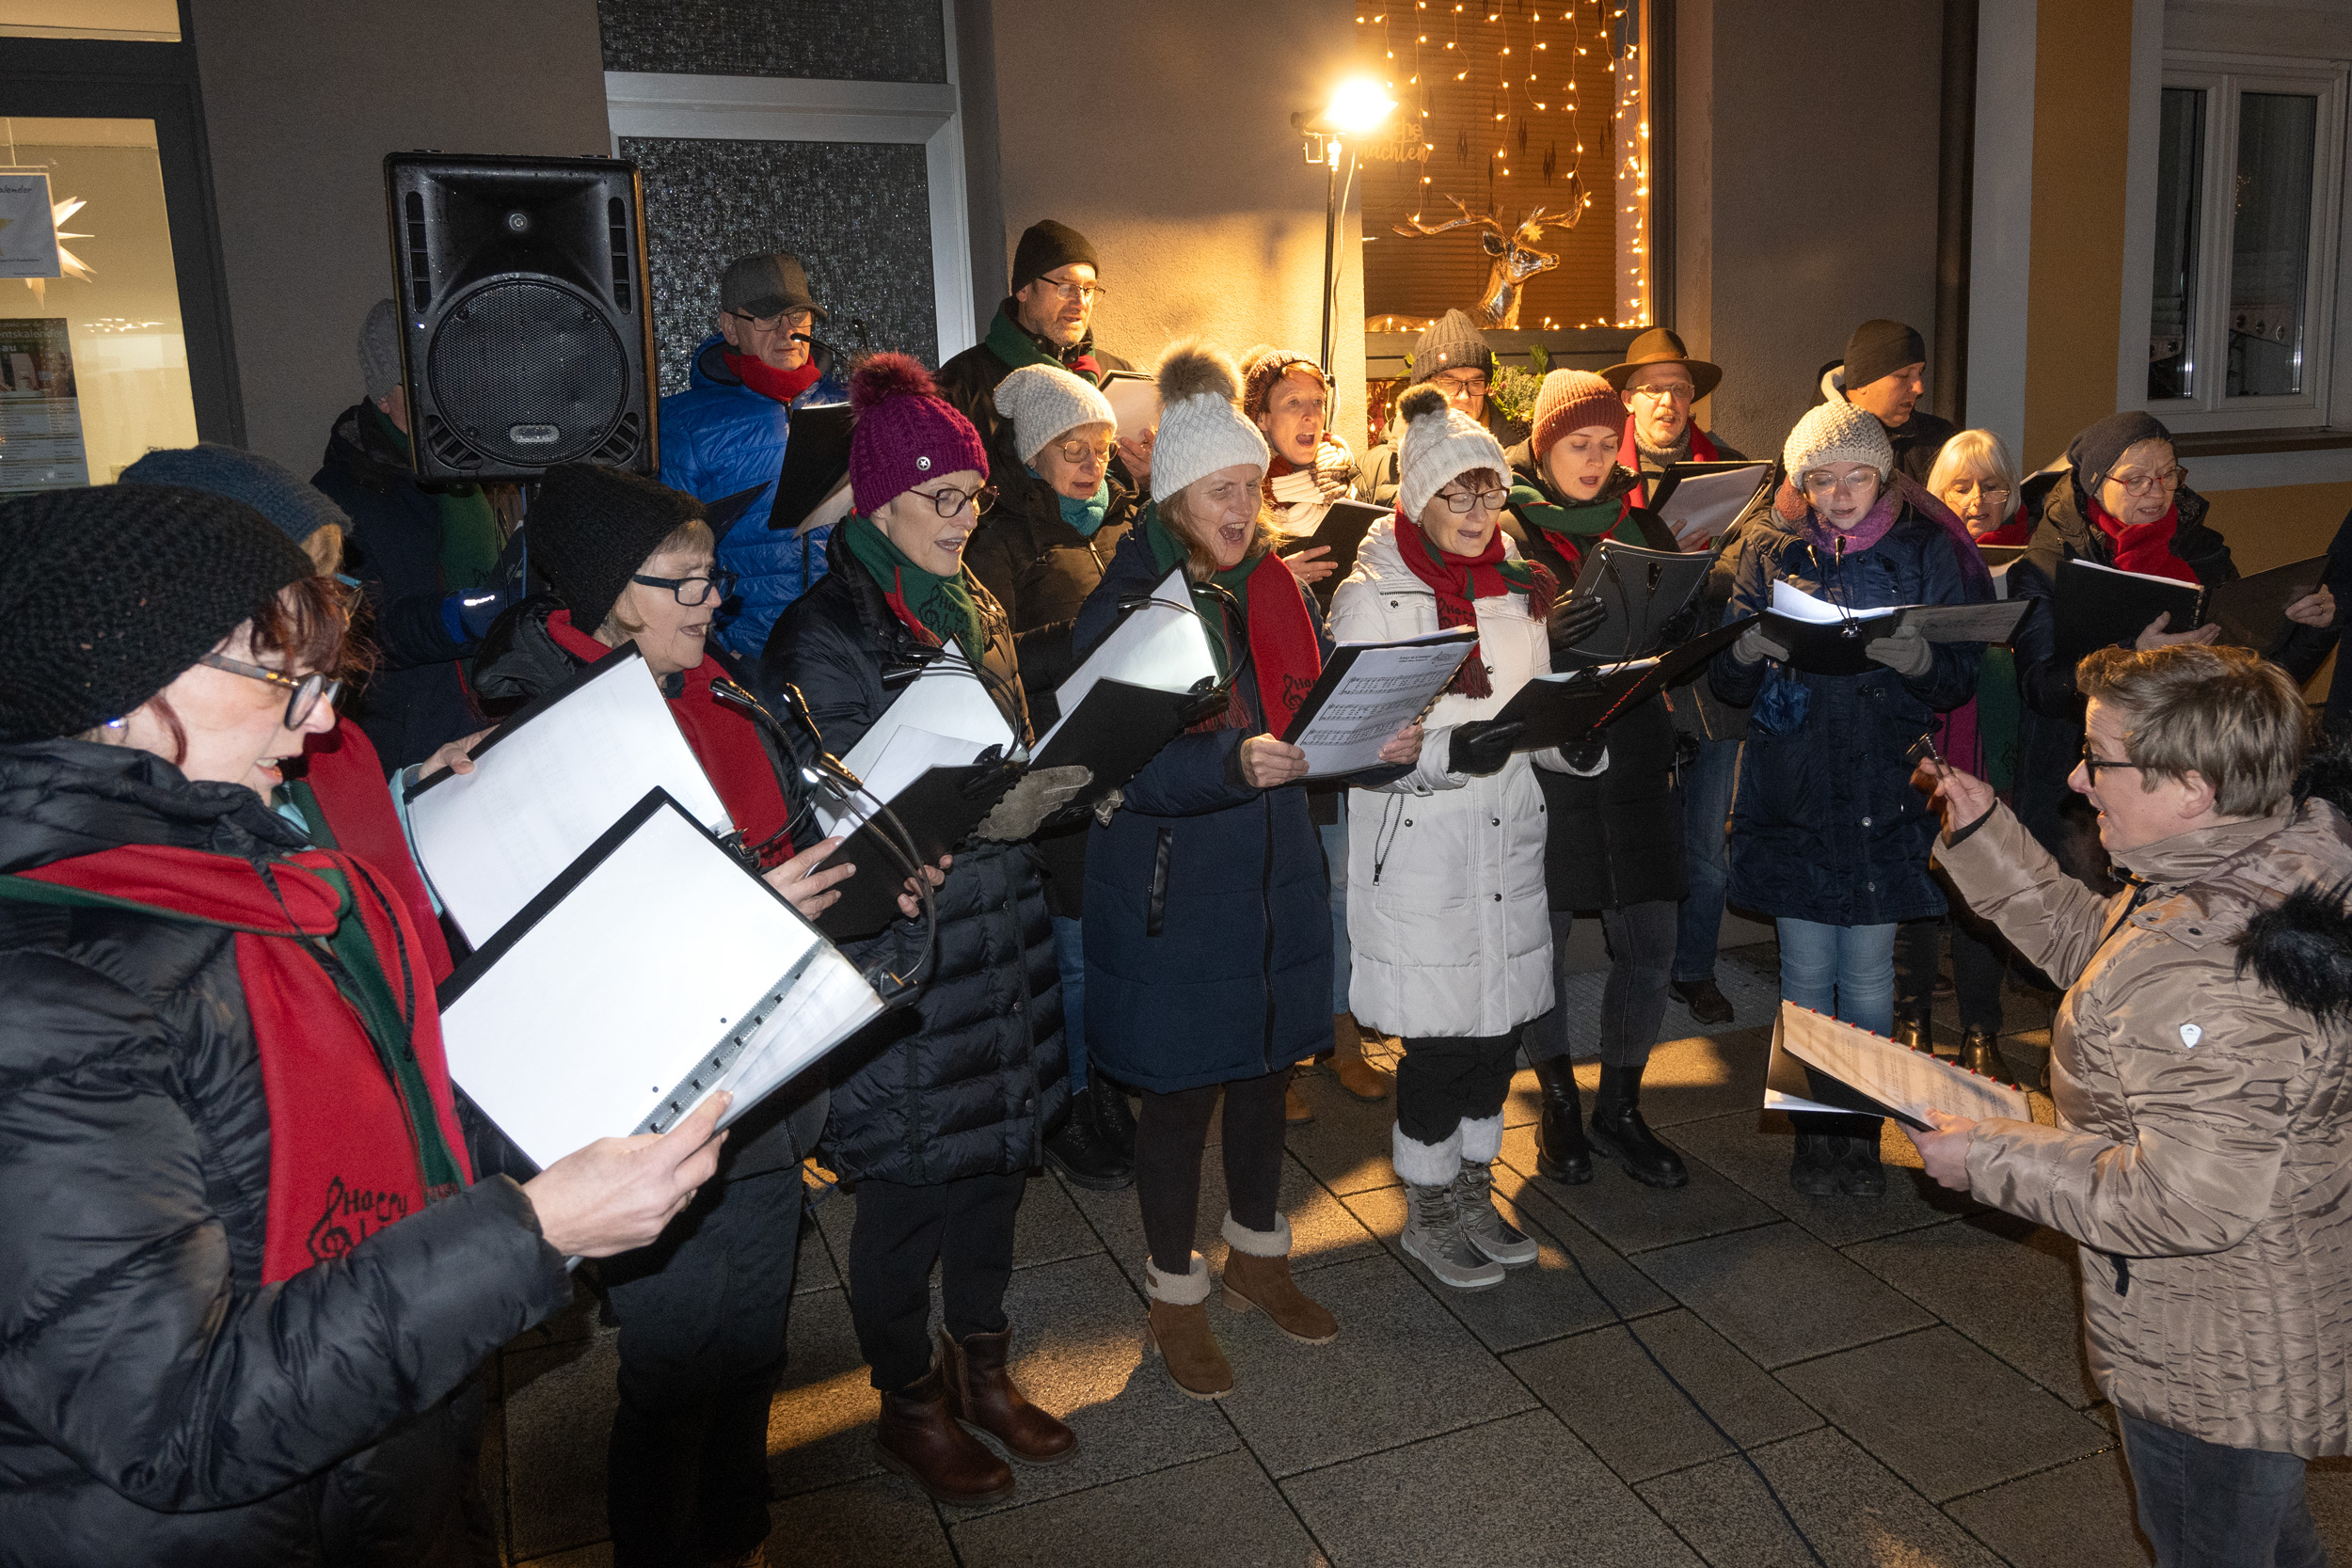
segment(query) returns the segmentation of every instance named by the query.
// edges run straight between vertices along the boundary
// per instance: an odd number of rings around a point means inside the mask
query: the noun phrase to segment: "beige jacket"
[[[2058,1127],[1987,1119],[1970,1133],[1966,1165],[1974,1196],[2079,1240],[2090,1369],[2100,1389],[2122,1411],[2219,1444],[2318,1456],[2352,1451],[2352,1034],[2292,1007],[2239,967],[2248,921],[2309,883],[2333,888],[2352,876],[2352,822],[2318,800],[2269,817],[2186,833],[2116,856],[2137,883],[2105,898],[2066,876],[2004,806],[1936,854],[1970,904],[2067,990],[2055,1023],[2050,1077]]]

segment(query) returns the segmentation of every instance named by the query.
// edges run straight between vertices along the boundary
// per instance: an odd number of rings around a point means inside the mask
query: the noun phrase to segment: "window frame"
[[[2329,425],[2341,288],[2338,271],[2346,172],[2346,67],[2343,62],[2168,50],[2160,87],[2205,92],[2204,138],[2198,175],[2197,294],[2187,325],[2201,389],[2186,399],[2148,399],[2143,375],[2137,402],[2178,433],[2312,428]],[[2219,200],[2234,184],[2242,99],[2248,92],[2302,94],[2317,97],[2304,311],[2303,391],[2293,394],[2231,397],[2226,391],[2235,203]],[[2152,299],[2135,329],[2146,341],[2153,326]],[[2143,272],[2153,272],[2153,249],[2143,263]]]

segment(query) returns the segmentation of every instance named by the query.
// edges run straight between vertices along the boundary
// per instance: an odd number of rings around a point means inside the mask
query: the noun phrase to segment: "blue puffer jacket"
[[[1116,1079],[1157,1093],[1269,1074],[1329,1047],[1332,949],[1327,880],[1304,786],[1258,791],[1240,784],[1232,769],[1239,742],[1263,728],[1254,673],[1245,657],[1233,679],[1251,714],[1252,727],[1184,734],[1169,744],[1125,787],[1123,809],[1089,830],[1085,883],[1086,1023],[1089,1056]],[[1142,530],[1125,538],[1076,619],[1074,645],[1089,650],[1114,628],[1120,598],[1148,594],[1161,578]]]
[[[1941,712],[1973,696],[1981,644],[1935,643],[1931,667],[1916,682],[1882,667],[1855,676],[1827,676],[1796,671],[1771,660],[1743,665],[1726,649],[1711,670],[1714,689],[1725,702],[1750,706],[1751,721],[1740,767],[1730,835],[1730,903],[1771,915],[1843,927],[1878,925],[1941,915],[1947,903],[1927,864],[1935,821],[1911,784],[1907,752]],[[1775,579],[1851,609],[1965,602],[1969,596],[1950,538],[1937,524],[1907,506],[1887,533],[1869,548],[1832,560],[1770,510],[1756,519],[1759,532],[1743,554],[1729,608],[1734,619],[1766,609]]]
[[[718,549],[718,565],[739,575],[740,610],[722,621],[716,634],[722,645],[739,657],[755,662],[780,612],[824,572],[827,529],[803,539],[767,527],[787,441],[787,407],[748,388],[725,364],[723,339],[714,335],[698,346],[691,366],[690,389],[662,399],[660,413],[660,482],[707,502],[723,499],[761,483],[771,488],[735,521]],[[791,409],[846,403],[847,389],[830,349],[818,344],[815,352],[820,378],[791,402]]]

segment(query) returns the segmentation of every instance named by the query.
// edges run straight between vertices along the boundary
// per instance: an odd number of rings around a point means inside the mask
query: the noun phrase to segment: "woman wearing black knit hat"
[[[9,1002],[0,1037],[0,1557],[42,1565],[420,1561],[460,1545],[465,1460],[482,1405],[469,1377],[485,1356],[570,1301],[565,1255],[608,1256],[652,1239],[714,1169],[716,1102],[664,1137],[599,1141],[523,1184],[471,1176],[456,1122],[432,993],[406,910],[363,860],[318,848],[265,801],[282,762],[327,724],[345,630],[340,598],[295,546],[248,506],[192,489],[120,484],[0,503],[0,991]],[[91,536],[135,538],[135,549],[90,551]]]
[[[2211,503],[2188,485],[2165,425],[2144,412],[2130,409],[2095,421],[2076,436],[2060,463],[2026,478],[2020,513],[2035,520],[2029,548],[2008,575],[2011,597],[2051,599],[2062,560],[2072,559],[2204,586],[2236,579],[2240,574],[2221,535],[2204,521]],[[2016,797],[2018,816],[2070,874],[2100,889],[2112,886],[2093,811],[2065,782],[2082,755],[2084,703],[2076,690],[2074,662],[2059,658],[2054,604],[2026,618],[2013,643],[2024,710],[2020,724]],[[2293,627],[2279,647],[2254,650],[2284,666],[2300,682],[2314,673],[2332,643],[2337,604],[2324,586],[2287,609]],[[2134,645],[2143,650],[2173,643],[2211,643],[2218,627],[2178,628],[2158,623],[2141,630]]]

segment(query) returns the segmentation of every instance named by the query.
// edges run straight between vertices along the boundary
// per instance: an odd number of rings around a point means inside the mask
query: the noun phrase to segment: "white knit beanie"
[[[1030,464],[1044,446],[1072,430],[1091,423],[1116,424],[1116,416],[1104,395],[1085,379],[1060,367],[1039,364],[1016,368],[1000,382],[993,397],[995,409],[1013,422],[1016,451],[1024,464]]]
[[[1163,502],[1198,479],[1226,467],[1248,465],[1263,474],[1270,463],[1270,451],[1261,431],[1239,409],[1240,378],[1230,357],[1199,342],[1185,342],[1169,349],[1156,372],[1162,410],[1152,459],[1151,478],[1153,501]]]
[[[1484,468],[1507,477],[1510,466],[1498,440],[1483,424],[1453,407],[1439,388],[1426,385],[1411,388],[1399,399],[1395,408],[1404,424],[1400,456],[1399,500],[1407,518],[1417,521],[1429,501],[1442,486],[1463,473]]]
[[[1785,441],[1783,459],[1788,482],[1800,484],[1804,474],[1830,462],[1866,463],[1878,470],[1883,481],[1894,469],[1895,457],[1884,427],[1875,416],[1841,399],[1833,399],[1807,411]]]

